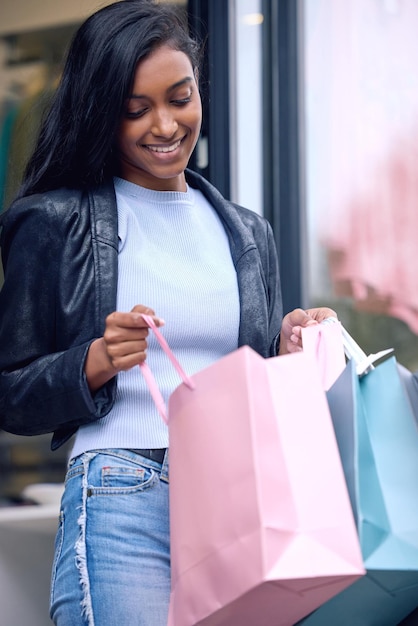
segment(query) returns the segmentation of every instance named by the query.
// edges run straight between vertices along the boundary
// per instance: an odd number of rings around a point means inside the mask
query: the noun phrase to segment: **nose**
[[[178,128],[178,124],[173,114],[173,112],[165,108],[154,111],[154,116],[153,116],[151,132],[155,136],[167,138],[171,138],[176,132]]]

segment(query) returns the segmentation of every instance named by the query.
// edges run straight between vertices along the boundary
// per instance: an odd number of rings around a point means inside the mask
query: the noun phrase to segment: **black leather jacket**
[[[32,435],[54,432],[51,446],[54,450],[67,440],[80,426],[105,416],[114,403],[117,376],[91,396],[84,372],[84,363],[91,342],[103,334],[106,316],[115,310],[118,261],[117,209],[113,185],[109,183],[89,191],[62,189],[19,199],[2,217],[1,246],[5,280],[0,296],[0,428],[15,434]],[[270,225],[263,218],[224,199],[216,189],[195,172],[187,171],[188,184],[202,191],[219,213],[229,238],[232,257],[237,273],[241,310],[239,334],[239,345],[248,345],[265,357],[276,355],[282,315],[282,306],[276,250]]]

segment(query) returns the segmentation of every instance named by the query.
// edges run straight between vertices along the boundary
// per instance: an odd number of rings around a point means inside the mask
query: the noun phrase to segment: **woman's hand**
[[[295,309],[286,315],[283,319],[280,337],[280,342],[279,355],[296,352],[302,350],[301,328],[311,325],[317,324],[330,317],[337,317],[335,311],[327,307],[320,307],[305,310],[301,309]]]
[[[148,307],[141,305],[137,305],[129,312],[113,312],[106,319],[106,324],[103,337],[93,341],[89,349],[85,365],[85,371],[90,391],[94,392],[119,372],[128,370],[145,361],[147,345],[148,327],[142,317],[142,313],[153,317],[157,327],[163,326],[164,321],[156,317],[154,311]]]

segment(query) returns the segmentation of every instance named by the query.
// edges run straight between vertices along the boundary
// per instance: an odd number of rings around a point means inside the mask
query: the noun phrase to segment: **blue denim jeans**
[[[169,522],[168,493],[168,454],[162,464],[147,459],[134,451],[117,449],[87,452],[70,461],[62,501],[59,527],[57,532],[51,586],[51,616],[56,626],[166,626],[170,589]]]

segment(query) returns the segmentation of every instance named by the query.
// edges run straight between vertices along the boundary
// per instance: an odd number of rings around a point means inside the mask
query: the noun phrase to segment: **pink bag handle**
[[[327,324],[320,324],[304,327],[302,329],[302,337],[303,351],[313,356],[318,366],[324,390],[328,390],[343,371],[346,365],[343,342],[342,338],[341,325],[337,319],[337,323]]]
[[[164,337],[159,330],[151,316],[145,314],[141,314],[148,327],[152,330],[159,344],[172,363],[183,382],[191,389],[195,389],[195,385],[191,378],[187,375],[173,353]],[[146,361],[145,361],[139,365],[147,385],[157,409],[165,423],[168,424],[168,418],[167,407],[153,375]]]

